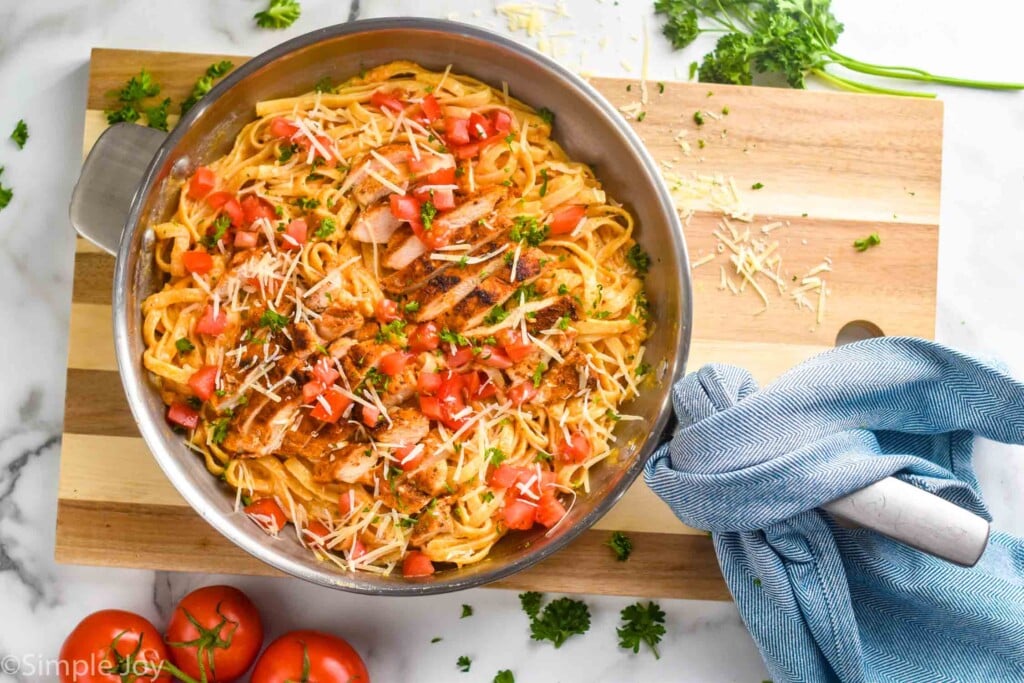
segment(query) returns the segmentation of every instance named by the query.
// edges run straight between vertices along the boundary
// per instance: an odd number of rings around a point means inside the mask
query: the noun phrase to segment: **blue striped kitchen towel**
[[[911,338],[883,338],[842,346],[811,359],[760,391],[748,372],[731,366],[708,365],[673,386],[673,401],[680,425],[671,442],[657,451],[645,470],[647,483],[686,524],[711,531],[724,577],[776,683],[787,681],[995,682],[1024,680],[1024,540],[996,532],[977,567],[963,569],[867,531],[842,529],[817,507],[892,474],[988,518],[971,465],[973,436],[1024,444],[1024,385],[997,368],[936,343]]]

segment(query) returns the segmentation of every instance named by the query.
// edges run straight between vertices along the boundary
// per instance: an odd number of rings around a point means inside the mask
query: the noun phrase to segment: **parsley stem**
[[[812,69],[811,73],[827,81],[840,88],[855,92],[893,95],[914,97],[931,99],[936,97],[935,93],[901,90],[882,87],[850,80],[827,72],[822,69]]]
[[[882,67],[861,62],[835,53],[834,57],[839,64],[853,71],[890,78],[975,88],[997,90],[1019,90],[1024,89],[1024,84],[975,80],[936,75],[922,70],[905,67]]]

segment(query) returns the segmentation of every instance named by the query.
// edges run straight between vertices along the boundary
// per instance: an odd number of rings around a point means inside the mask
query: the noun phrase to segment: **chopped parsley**
[[[863,252],[872,247],[880,244],[881,240],[879,234],[875,232],[864,238],[855,240],[853,244],[854,248],[859,252]]]
[[[165,98],[161,103],[155,106],[146,108],[145,111],[148,127],[163,131],[168,131],[168,121],[167,123],[168,112],[171,102],[171,98]]]
[[[553,455],[547,452],[542,450],[538,450],[537,454],[534,459],[534,462],[538,463],[547,462],[551,462],[553,459]]]
[[[641,362],[637,367],[635,373],[637,377],[642,377],[648,374],[651,370],[651,366],[645,362]]]
[[[594,319],[603,320],[608,318],[611,316],[611,312],[606,310],[602,310],[600,311],[593,311],[591,315]]]
[[[421,222],[425,231],[431,231],[433,223],[438,211],[432,201],[428,200],[421,205],[420,214]]]
[[[472,606],[467,604],[463,604],[462,606],[460,619],[469,617],[473,615],[473,610]]]
[[[562,315],[558,320],[556,325],[559,329],[563,331],[568,330],[571,320],[568,315]]]
[[[230,71],[234,65],[230,60],[222,60],[209,66],[203,75],[196,81],[190,94],[180,105],[180,113],[183,115],[189,110],[204,96],[212,89],[214,80],[220,78]]]
[[[498,672],[494,678],[492,683],[515,683],[515,678],[511,671],[507,669]]]
[[[505,460],[507,456],[500,448],[494,447],[490,447],[485,450],[484,455],[485,461],[492,465],[497,466],[501,464]]]
[[[333,84],[330,78],[325,76],[318,80],[314,86],[314,91],[320,93],[334,93],[335,91]]]
[[[522,608],[530,620],[531,638],[538,641],[550,640],[557,649],[571,636],[585,633],[589,630],[591,617],[587,605],[581,601],[565,597],[551,601],[541,609],[542,594],[535,592],[528,592],[519,595]]]
[[[646,643],[656,658],[661,659],[656,647],[666,632],[664,624],[666,615],[657,603],[649,602],[645,605],[641,601],[624,608],[621,612],[622,626],[616,630],[619,640],[619,646],[626,649],[631,649],[634,653],[638,653],[642,642]]]
[[[470,671],[471,663],[471,659],[465,655],[461,655],[457,660],[457,666],[460,672],[466,673]]]
[[[283,164],[290,160],[294,154],[298,151],[298,146],[295,144],[290,144],[281,146],[278,151],[278,158],[277,156],[278,163]]]
[[[618,561],[623,562],[628,559],[633,549],[631,538],[621,531],[614,531],[611,535],[605,545],[612,549],[615,554]]]
[[[378,343],[386,343],[394,339],[404,336],[406,323],[404,320],[398,319],[381,326],[375,338]]]
[[[29,136],[27,125],[24,120],[19,120],[14,130],[10,136],[11,139],[18,145],[19,149],[23,149]]]
[[[564,284],[560,284],[557,290],[557,294],[561,296],[566,296],[569,292],[568,285]]]
[[[539,299],[540,295],[537,291],[533,282],[519,286],[513,294],[513,298],[518,302],[528,302],[534,300]]]
[[[204,245],[208,247],[214,247],[225,235],[230,224],[230,220],[226,215],[221,215],[216,219],[212,225],[212,233],[208,230],[206,235],[201,240]]]
[[[465,336],[458,332],[453,332],[447,327],[442,329],[439,337],[442,342],[453,344],[457,346],[469,346],[471,345],[469,341]]]
[[[755,183],[751,185],[751,189],[754,190],[759,190],[763,188],[764,187],[763,183],[759,182],[755,182]]]
[[[626,258],[627,262],[635,268],[638,274],[642,276],[648,273],[650,265],[650,256],[641,248],[639,244],[635,244],[627,251]]]
[[[729,107],[724,105],[721,111],[722,115],[726,116],[729,115]]]
[[[288,323],[290,319],[288,316],[278,313],[270,309],[266,309],[261,315],[258,321],[258,326],[269,329],[272,333],[282,330]]]
[[[657,85],[659,93],[660,94],[664,94],[665,90],[665,84],[662,82],[658,82]]]
[[[543,377],[544,372],[547,370],[547,365],[543,363],[539,363],[535,368],[532,374],[532,380],[534,387],[540,387]]]
[[[553,125],[555,118],[555,114],[551,110],[546,107],[542,107],[537,110],[537,114],[543,121],[549,125]]]
[[[510,239],[517,242],[524,241],[530,246],[537,247],[548,237],[549,231],[548,226],[540,226],[535,217],[520,215],[513,218],[513,227],[509,233]]]
[[[209,442],[215,444],[219,444],[223,442],[227,435],[229,426],[230,418],[228,417],[224,417],[208,423],[209,435]]]
[[[543,198],[547,194],[548,186],[548,179],[549,181],[547,170],[546,168],[542,168],[539,173],[540,177],[542,178],[542,182],[541,186],[539,190],[539,196]]]
[[[401,516],[398,521],[398,526],[402,528],[412,528],[418,522],[417,518],[410,516]],[[391,471],[395,472],[395,476],[397,476],[398,472],[396,468]]]
[[[504,140],[510,151],[512,151],[512,144],[515,140],[515,136],[513,133],[509,133],[504,139]]]
[[[403,307],[404,311],[408,313],[413,313],[419,311],[421,304],[417,301],[413,300],[405,303]]]
[[[387,391],[391,378],[386,375],[376,368],[371,367],[367,372],[360,386],[368,386],[373,387],[381,391]]]
[[[694,122],[699,126],[704,125],[705,121],[704,117],[701,111],[698,110],[694,113],[693,118]]]
[[[321,239],[325,239],[336,232],[336,221],[330,217],[326,217],[321,220],[317,229],[314,233],[314,237]]]
[[[0,183],[0,210],[4,209],[9,203],[13,197],[13,189],[5,187]],[[3,172],[3,167],[0,165],[0,176]]]
[[[613,422],[617,422],[621,420],[621,415],[616,412],[610,408],[606,410],[605,417],[613,421]]]
[[[319,207],[320,203],[318,199],[307,197],[299,197],[294,200],[295,205],[304,210],[313,210]]]
[[[481,502],[488,503],[494,500],[494,493],[491,491],[487,491],[481,495]]]
[[[699,149],[703,149],[706,147],[706,143],[704,139],[701,138],[697,140],[698,144]]]
[[[254,15],[257,25],[262,28],[275,29],[283,29],[292,25],[301,16],[301,8],[297,0],[271,0],[266,10],[258,12]]]
[[[175,341],[175,347],[179,353],[187,353],[191,351],[195,348],[194,344],[186,337],[182,337]]]
[[[138,75],[131,77],[121,90],[115,93],[119,105],[117,109],[105,111],[108,123],[112,125],[121,122],[135,123],[140,117],[139,109],[143,99],[155,96],[160,93],[160,86],[153,81],[152,76],[146,69],[142,69]]]
[[[646,117],[647,113],[646,111],[641,111],[637,114],[636,119],[637,122],[642,122]]]
[[[502,306],[495,306],[484,317],[483,322],[488,325],[495,325],[501,322],[507,318],[508,313]]]
[[[435,644],[442,641],[443,639],[442,637],[438,637],[436,636],[431,639],[431,644]]]

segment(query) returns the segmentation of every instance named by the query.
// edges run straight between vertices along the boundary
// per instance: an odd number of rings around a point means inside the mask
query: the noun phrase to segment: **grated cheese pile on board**
[[[568,50],[563,39],[576,35],[575,31],[569,30],[549,32],[546,21],[551,17],[558,19],[570,16],[564,0],[555,0],[552,5],[533,2],[523,3],[505,3],[496,7],[495,11],[506,19],[508,30],[513,33],[520,32],[525,33],[527,37],[534,40],[537,50],[552,57],[563,57]]]

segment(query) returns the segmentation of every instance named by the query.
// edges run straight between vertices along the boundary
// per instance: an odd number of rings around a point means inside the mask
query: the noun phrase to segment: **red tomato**
[[[197,427],[199,419],[199,414],[196,410],[184,403],[173,403],[168,409],[166,418],[170,423],[178,425],[191,430]]]
[[[234,197],[230,192],[220,191],[211,194],[206,197],[207,204],[212,208],[217,209],[222,207],[229,200]]]
[[[402,569],[404,577],[419,577],[428,576],[434,573],[435,569],[429,557],[422,553],[417,551],[408,551],[404,559]]]
[[[534,506],[517,499],[507,500],[503,512],[503,519],[507,528],[517,530],[527,530],[533,527],[536,516],[537,508]]]
[[[320,548],[324,548],[327,541],[327,537],[332,533],[330,529],[320,521],[314,520],[308,522],[307,526],[301,532],[302,538],[310,545]]]
[[[61,647],[59,673],[61,683],[120,683],[127,680],[168,682],[172,680],[169,672],[165,669],[168,653],[161,635],[149,621],[136,614],[120,610],[102,610],[85,617],[70,633]]]
[[[199,334],[219,335],[226,329],[227,323],[227,315],[223,308],[220,309],[215,317],[213,307],[208,305],[204,310],[202,315],[196,325],[195,330]]]
[[[399,311],[398,303],[392,299],[383,298],[376,303],[375,308],[375,317],[379,323],[386,324],[401,319],[401,315]]]
[[[300,218],[290,221],[283,233],[280,248],[288,250],[299,250],[307,239],[308,226],[305,220]]]
[[[421,107],[425,116],[427,117],[428,121],[432,123],[442,116],[442,112],[439,104],[435,96],[431,92],[422,99]]]
[[[190,180],[188,192],[188,197],[197,200],[203,198],[212,191],[216,184],[215,174],[208,167],[198,167]]]
[[[592,447],[586,435],[579,431],[574,431],[570,433],[570,442],[567,442],[563,439],[559,444],[559,453],[564,460],[574,463],[580,463],[589,458],[592,452]]]
[[[488,480],[488,485],[500,488],[509,488],[515,484],[526,469],[506,464],[502,464],[493,470]]]
[[[529,402],[537,395],[538,391],[531,381],[526,380],[518,383],[512,386],[508,392],[508,397],[515,406],[520,406],[524,403]]]
[[[436,209],[440,211],[447,211],[455,208],[456,205],[454,197],[454,191],[451,189],[436,189],[432,191],[431,200]]]
[[[293,123],[283,118],[278,117],[272,120],[270,126],[270,132],[274,137],[281,138],[290,138],[298,132],[299,128]]]
[[[442,409],[440,401],[437,397],[421,395],[418,398],[420,412],[429,419],[439,421],[443,420],[445,415]]]
[[[451,167],[436,171],[427,175],[425,179],[428,184],[435,185],[451,185],[456,183],[456,168],[453,166]]]
[[[271,643],[257,661],[249,683],[285,683],[289,681],[299,681],[321,683],[371,683],[370,675],[362,659],[349,643],[338,637],[314,631],[305,630],[287,633]]]
[[[415,327],[408,335],[409,346],[412,351],[417,352],[433,351],[438,348],[440,341],[440,334],[437,325],[433,322],[426,322]]]
[[[244,592],[229,586],[207,586],[186,595],[176,606],[165,633],[172,660],[177,667],[193,678],[216,682],[233,680],[243,675],[249,668],[258,654],[263,642],[263,627],[257,608]]]
[[[410,221],[410,226],[418,239],[431,249],[438,249],[447,245],[451,238],[450,231],[441,229],[437,225],[433,225],[430,230],[426,230],[420,220]]]
[[[332,365],[331,365],[326,357],[320,357],[313,367],[313,373],[315,378],[326,387],[332,385],[340,376],[339,371]]]
[[[445,119],[445,134],[448,141],[452,146],[459,146],[469,144],[471,140],[469,128],[469,119],[462,119],[449,117]]]
[[[571,205],[557,210],[552,214],[550,226],[550,234],[555,235],[568,234],[572,232],[586,214],[586,207],[581,205]]]
[[[422,394],[433,394],[441,387],[443,379],[441,373],[427,372],[421,372],[417,379],[417,391]]]
[[[320,395],[326,391],[326,386],[317,380],[312,380],[305,383],[302,388],[303,403],[311,403]]]
[[[447,354],[447,363],[449,368],[460,368],[472,362],[474,358],[474,349],[470,346],[458,348],[454,354]]]
[[[261,218],[265,218],[269,220],[274,220],[276,216],[275,212],[270,203],[260,198],[250,194],[245,196],[241,201],[241,207],[243,210],[245,224],[250,224]]]
[[[222,191],[213,193],[207,196],[206,201],[213,208],[219,208],[223,213],[227,215],[232,225],[236,227],[243,225],[245,218],[244,212],[241,205],[232,193]]]
[[[482,380],[477,388],[476,386],[471,393],[471,398],[482,399],[488,398],[494,396],[497,392],[497,386],[486,373],[478,373]]]
[[[492,115],[492,124],[497,133],[506,134],[510,132],[512,125],[512,116],[503,110],[495,110]]]
[[[510,328],[506,328],[498,332],[497,337],[509,359],[514,363],[529,357],[533,353],[535,348],[532,342],[523,339],[520,332]]]
[[[310,413],[311,417],[324,422],[335,423],[340,419],[353,400],[337,389],[329,389],[317,401],[314,407]],[[323,405],[322,400],[327,402],[329,409]]]
[[[365,547],[361,541],[357,538],[356,538],[349,549],[348,554],[349,559],[355,560],[364,556],[367,552]]]
[[[469,144],[453,146],[453,151],[456,157],[463,160],[472,158],[478,155],[481,148],[481,143],[473,143]]]
[[[357,500],[355,496],[354,491],[350,489],[350,490],[343,492],[339,497],[338,505],[340,514],[342,515],[346,515],[351,511]]]
[[[422,154],[420,159],[417,159],[414,155],[410,153],[407,159],[407,165],[409,169],[414,175],[418,175],[433,167],[435,163],[433,159],[426,154]]]
[[[206,401],[214,394],[215,388],[215,384],[219,368],[214,365],[203,366],[188,379],[188,384],[196,396],[201,400]]]
[[[253,232],[248,232],[240,231],[235,234],[234,246],[243,249],[256,247],[258,243],[258,234]]]
[[[361,415],[363,424],[371,428],[376,426],[380,419],[380,410],[374,406],[363,405]]]
[[[506,369],[512,367],[514,363],[506,353],[496,347],[484,345],[479,356],[480,362],[487,366],[502,369]]]
[[[416,469],[422,462],[426,453],[424,448],[420,448],[420,453],[412,458],[407,460],[410,454],[417,448],[417,444],[411,444],[396,449],[394,455],[398,462],[396,466],[404,471],[411,471]]]
[[[213,261],[211,255],[205,251],[194,250],[182,253],[182,264],[188,272],[202,275],[210,272],[213,266]]]
[[[421,214],[421,208],[420,203],[414,196],[393,194],[389,197],[391,212],[397,219],[411,222],[420,220]]]
[[[288,518],[278,503],[272,498],[259,498],[244,508],[244,513],[271,535],[275,535],[288,523]]]
[[[468,126],[471,137],[480,140],[484,140],[494,135],[495,131],[492,122],[477,112],[471,113]]]
[[[545,494],[540,499],[536,513],[536,521],[545,527],[550,528],[559,522],[565,515],[567,511],[564,507],[553,494]]]
[[[410,360],[414,359],[414,354],[402,352],[394,352],[381,357],[379,363],[380,369],[383,374],[389,377],[394,377],[403,371]]]
[[[381,90],[376,90],[371,96],[371,103],[381,109],[390,109],[396,113],[400,113],[404,110],[404,106],[400,99],[392,93],[386,93]]]

